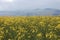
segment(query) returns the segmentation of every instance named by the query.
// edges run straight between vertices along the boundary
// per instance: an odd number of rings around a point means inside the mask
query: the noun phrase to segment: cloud
[[[0,9],[3,10],[11,10],[24,9],[28,9],[41,8],[55,8],[60,9],[60,0],[14,0],[14,2],[5,2],[4,0],[0,0]]]

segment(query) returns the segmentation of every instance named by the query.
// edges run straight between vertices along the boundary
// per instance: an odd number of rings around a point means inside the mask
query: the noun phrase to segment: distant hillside
[[[0,11],[0,16],[37,16],[50,15],[60,15],[60,10],[56,9],[48,8],[44,9],[36,9],[28,10],[24,10],[12,11]]]

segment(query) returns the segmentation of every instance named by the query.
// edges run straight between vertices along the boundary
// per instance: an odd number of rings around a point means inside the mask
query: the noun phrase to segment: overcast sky
[[[0,10],[16,10],[21,9],[19,10],[26,9],[31,9],[42,8],[40,9],[47,8],[53,8],[60,9],[60,0],[0,0]]]

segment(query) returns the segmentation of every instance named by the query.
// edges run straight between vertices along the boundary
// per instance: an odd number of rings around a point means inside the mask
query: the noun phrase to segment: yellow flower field
[[[60,40],[60,16],[0,16],[0,40]]]

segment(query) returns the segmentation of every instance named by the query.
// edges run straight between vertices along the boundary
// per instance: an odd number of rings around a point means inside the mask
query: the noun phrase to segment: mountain
[[[60,10],[55,10],[53,15],[60,15]]]
[[[58,9],[47,8],[45,9],[35,9],[28,13],[31,13],[28,15],[39,15],[37,16],[45,15],[43,16],[49,15],[47,16],[51,15],[56,16],[56,15],[60,15],[60,10]]]
[[[26,10],[22,10],[10,11],[0,11],[0,16],[45,16],[48,15],[46,16],[53,15],[60,15],[60,10],[59,9],[55,9],[49,8],[41,9],[37,8],[39,9],[34,9],[28,10],[30,9]]]

